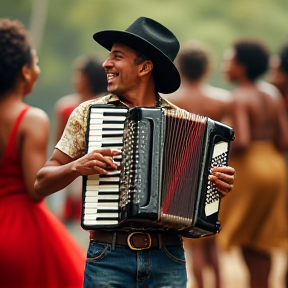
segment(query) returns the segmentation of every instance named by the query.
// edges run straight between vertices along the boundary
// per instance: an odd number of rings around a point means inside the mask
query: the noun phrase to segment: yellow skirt
[[[231,193],[223,198],[221,204],[219,218],[221,222],[221,230],[216,238],[220,246],[224,249],[229,249],[232,245],[245,246],[261,250],[269,251],[273,248],[288,248],[287,189],[287,169],[284,158],[274,147],[273,144],[266,142],[254,142],[249,149],[240,155],[230,157],[229,166],[234,167],[236,171],[235,178],[235,184]]]

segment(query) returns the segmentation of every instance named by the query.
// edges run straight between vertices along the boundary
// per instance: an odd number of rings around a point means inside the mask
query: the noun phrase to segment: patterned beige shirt
[[[71,114],[61,138],[55,147],[56,148],[69,156],[73,159],[80,158],[86,154],[86,147],[85,136],[87,128],[87,122],[89,106],[93,104],[107,104],[124,105],[120,100],[117,95],[110,94],[97,99],[89,100],[80,104]],[[161,107],[169,109],[180,109],[174,105],[166,100],[159,96],[159,103]]]

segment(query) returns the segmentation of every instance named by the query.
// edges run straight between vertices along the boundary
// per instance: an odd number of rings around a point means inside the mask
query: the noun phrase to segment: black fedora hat
[[[161,24],[152,19],[145,17],[140,17],[124,31],[112,30],[106,30],[98,32],[93,35],[94,40],[106,49],[110,51],[114,43],[118,42],[126,45],[147,56],[154,64],[153,69],[155,80],[155,84],[157,92],[164,93],[171,93],[177,90],[180,85],[180,76],[178,71],[173,62],[179,50],[180,46],[178,40],[172,32]]]

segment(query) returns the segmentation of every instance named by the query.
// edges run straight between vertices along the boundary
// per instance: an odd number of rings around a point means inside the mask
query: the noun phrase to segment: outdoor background
[[[92,39],[92,35],[99,30],[111,29],[124,30],[135,20],[141,16],[150,17],[160,22],[172,30],[182,44],[191,39],[196,39],[202,41],[211,47],[215,57],[214,73],[211,78],[211,84],[228,89],[232,88],[225,81],[221,72],[221,62],[224,51],[236,40],[241,37],[253,37],[263,41],[268,47],[272,53],[276,53],[281,44],[288,41],[288,0],[282,0],[124,0],[0,0],[0,18],[6,17],[22,21],[31,34],[34,45],[38,52],[40,62],[41,74],[33,93],[24,99],[28,104],[39,107],[47,112],[51,121],[51,134],[48,154],[50,155],[55,143],[54,136],[55,125],[53,111],[55,102],[61,97],[72,92],[71,78],[73,73],[72,63],[78,55],[96,53],[104,59],[109,53]],[[221,268],[225,276],[225,288],[241,288],[246,287],[247,279],[246,270],[236,249],[233,253],[221,255]],[[283,273],[287,264],[286,255],[276,253],[271,277],[272,288],[283,288]],[[206,287],[213,288],[210,277],[205,277]],[[80,226],[77,222],[77,231],[72,235],[81,235]]]
[[[220,70],[223,52],[230,46],[232,42],[240,37],[255,37],[265,42],[272,54],[276,52],[278,47],[284,42],[288,40],[288,0],[282,0],[141,0],[5,0],[0,0],[0,18],[7,17],[21,20],[30,32],[40,60],[41,75],[32,94],[25,99],[27,103],[44,109],[49,115],[51,122],[51,135],[53,135],[54,127],[53,107],[56,101],[61,97],[72,92],[71,78],[73,71],[72,64],[76,57],[82,54],[98,53],[104,60],[108,52],[93,40],[92,34],[100,30],[109,29],[124,30],[135,20],[141,16],[151,17],[170,28],[182,43],[190,39],[197,39],[203,41],[211,47],[215,56],[215,63],[214,72],[210,82],[215,85],[226,88],[230,88],[223,78]],[[51,136],[50,141],[54,146],[54,141]]]

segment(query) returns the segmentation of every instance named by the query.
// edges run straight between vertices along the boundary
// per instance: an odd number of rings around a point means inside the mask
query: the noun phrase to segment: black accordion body
[[[117,161],[121,164],[121,170],[104,175],[83,176],[82,212],[81,226],[87,230],[120,228],[131,229],[139,227],[161,230],[177,230],[183,237],[195,238],[214,234],[220,231],[220,223],[217,218],[220,206],[220,196],[213,184],[208,179],[212,166],[227,165],[230,143],[234,138],[234,132],[230,127],[205,117],[182,110],[137,107],[129,109],[121,106],[99,105],[93,105],[89,108],[86,138],[86,152],[105,147],[110,148],[121,149],[122,153]]]

